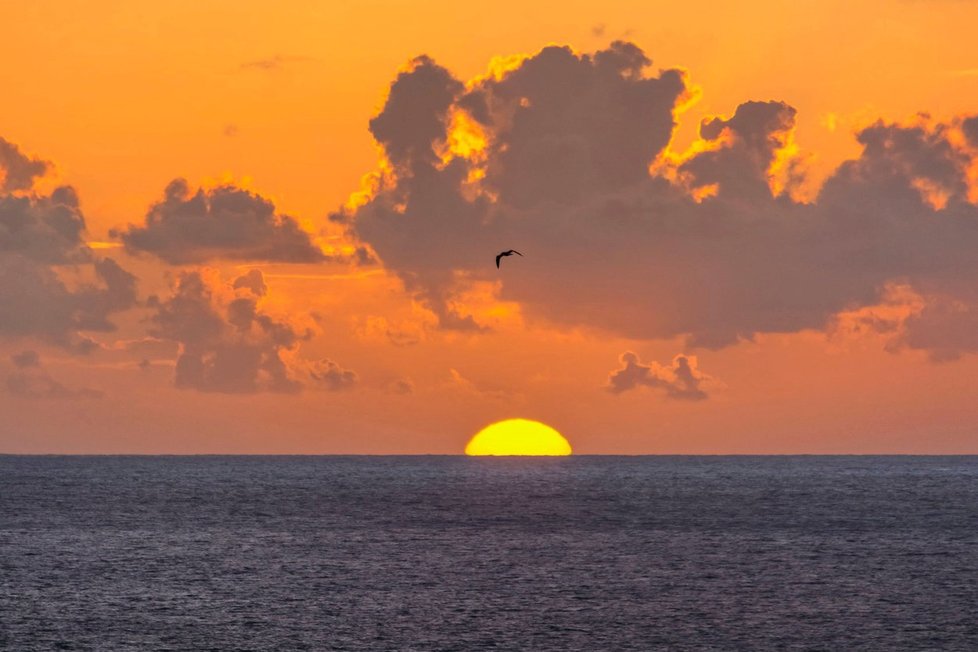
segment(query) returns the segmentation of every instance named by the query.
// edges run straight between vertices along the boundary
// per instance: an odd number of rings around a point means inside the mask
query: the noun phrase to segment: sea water
[[[24,457],[0,456],[0,649],[190,650],[409,650],[978,649],[978,457],[597,457],[539,458],[389,457]]]

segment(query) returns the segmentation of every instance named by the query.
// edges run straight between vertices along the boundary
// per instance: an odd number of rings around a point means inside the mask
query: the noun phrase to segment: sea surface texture
[[[15,650],[77,649],[114,650],[718,650],[730,649],[917,650],[978,650],[978,457],[576,457],[564,458],[362,457],[0,457],[0,648]]]

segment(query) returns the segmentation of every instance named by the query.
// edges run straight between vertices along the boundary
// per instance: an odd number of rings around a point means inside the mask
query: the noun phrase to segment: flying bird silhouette
[[[500,261],[502,257],[509,256],[516,254],[522,257],[524,255],[519,252],[515,250],[511,249],[510,250],[504,251],[496,255],[495,260],[497,268],[501,267],[500,266]]]

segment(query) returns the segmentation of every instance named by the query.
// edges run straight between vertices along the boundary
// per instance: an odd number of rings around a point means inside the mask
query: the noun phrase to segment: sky
[[[978,23],[978,3],[961,0],[741,2],[498,2],[487,5],[434,1],[41,2],[0,4],[5,36],[0,42],[0,424],[0,453],[307,453],[458,454],[481,427],[513,416],[537,420],[560,430],[578,454],[978,453],[978,71],[971,25]],[[511,247],[523,253],[494,265],[494,254]]]

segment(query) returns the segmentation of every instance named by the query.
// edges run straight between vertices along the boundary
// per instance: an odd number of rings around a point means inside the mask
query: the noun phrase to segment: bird
[[[500,267],[500,262],[501,258],[506,256],[510,256],[514,254],[520,255],[522,258],[523,254],[515,250],[511,249],[510,250],[504,251],[496,255],[495,260],[497,269]]]

